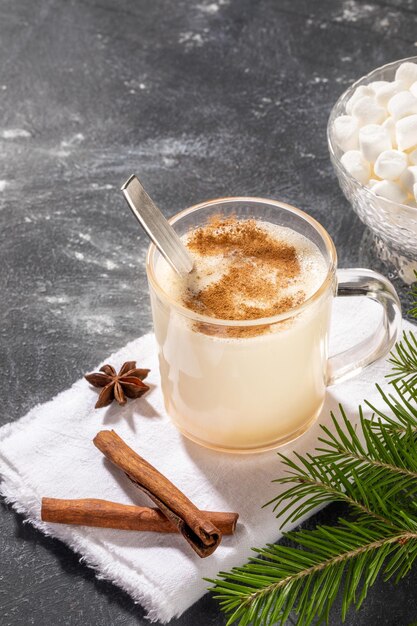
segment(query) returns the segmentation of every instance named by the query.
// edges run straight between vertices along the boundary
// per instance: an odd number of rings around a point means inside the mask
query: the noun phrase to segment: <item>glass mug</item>
[[[204,224],[212,215],[235,216],[239,219],[253,218],[289,228],[300,233],[317,245],[327,264],[327,273],[319,289],[299,306],[274,317],[238,321],[217,319],[194,312],[171,298],[158,283],[158,262],[166,263],[152,243],[149,248],[146,265],[150,292],[154,329],[158,347],[162,391],[167,412],[180,431],[191,440],[206,447],[231,452],[257,452],[281,446],[303,434],[317,418],[323,405],[327,386],[357,374],[365,367],[386,354],[394,344],[401,325],[400,302],[392,284],[381,275],[370,270],[358,269],[336,270],[337,259],[335,247],[329,235],[319,223],[301,210],[277,201],[246,197],[210,200],[185,210],[171,218],[170,222],[179,235]],[[328,336],[333,297],[337,296],[362,295],[381,303],[384,317],[371,336],[350,349],[332,357],[328,357]]]

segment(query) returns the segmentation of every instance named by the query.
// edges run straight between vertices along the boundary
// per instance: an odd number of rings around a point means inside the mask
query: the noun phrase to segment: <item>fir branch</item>
[[[280,455],[284,464],[292,470],[289,476],[272,481],[291,486],[270,501],[265,506],[274,504],[273,511],[279,510],[276,516],[282,518],[287,515],[281,522],[281,528],[290,522],[294,524],[313,510],[331,502],[343,502],[358,514],[382,522],[393,528],[396,527],[392,520],[392,512],[387,508],[386,499],[380,494],[380,490],[371,492],[370,497],[363,497],[362,490],[357,488],[356,484],[347,478],[343,472],[336,466],[328,467],[311,456],[307,466],[307,460],[300,457],[301,464],[299,465],[287,457]],[[308,467],[308,472],[303,468]]]
[[[224,611],[230,615],[228,624],[237,623],[241,626],[245,626],[250,623],[254,626],[270,626],[276,623],[284,624],[291,612],[296,611],[298,626],[308,626],[317,619],[319,624],[328,619],[330,609],[340,589],[342,590],[342,616],[343,620],[351,604],[359,608],[380,571],[384,572],[386,580],[394,575],[397,580],[407,574],[417,556],[417,527],[411,530],[388,531],[385,525],[366,521],[351,522],[341,519],[337,527],[321,526],[311,531],[302,531],[286,533],[286,538],[298,546],[268,545],[244,566],[235,568],[229,573],[220,572],[212,590]]]
[[[365,513],[388,524],[392,522],[392,511],[387,508],[387,504],[399,495],[404,503],[404,496],[412,497],[417,490],[417,443],[414,429],[414,420],[410,420],[399,429],[396,421],[391,425],[384,424],[381,419],[377,423],[365,419],[360,408],[358,431],[353,426],[341,406],[340,417],[332,416],[334,433],[325,427],[321,427],[326,437],[320,437],[321,447],[317,448],[315,457],[307,454],[304,458],[295,453],[296,461],[283,455],[279,455],[287,469],[288,476],[274,481],[289,487],[265,505],[274,504],[274,511],[279,510],[278,516],[283,519],[282,526],[289,522],[294,522],[320,506],[330,502],[343,501],[356,510],[357,514]],[[394,401],[389,400],[390,407]],[[386,398],[381,390],[382,397]]]

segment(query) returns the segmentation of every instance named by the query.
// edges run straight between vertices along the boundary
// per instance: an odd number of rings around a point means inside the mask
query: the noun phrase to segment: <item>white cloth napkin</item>
[[[106,360],[118,368],[126,360],[137,360],[139,366],[152,368],[148,379],[152,390],[140,400],[129,402],[122,410],[118,405],[99,410],[93,409],[98,393],[83,379],[47,403],[33,408],[25,417],[0,429],[0,491],[16,510],[24,514],[42,532],[60,539],[80,554],[85,562],[95,569],[98,576],[112,581],[130,594],[134,600],[145,607],[149,619],[165,623],[182,613],[205,593],[208,586],[202,577],[215,577],[218,572],[245,563],[254,548],[280,538],[279,524],[270,508],[260,508],[278,492],[279,487],[270,481],[283,475],[284,470],[275,452],[244,456],[217,453],[200,447],[183,438],[171,423],[164,410],[159,384],[157,351],[153,334],[148,334],[130,343]],[[132,447],[165,474],[200,507],[210,510],[237,511],[241,517],[234,537],[225,537],[217,551],[205,560],[196,556],[181,536],[48,524],[40,522],[41,496],[68,498],[96,497],[123,503],[150,504],[119,471],[110,465],[92,443],[94,435],[102,428],[113,429]],[[378,306],[351,298],[341,300],[335,307],[333,327],[333,351],[346,347],[367,335],[376,322],[379,312]],[[366,398],[381,404],[373,382],[382,381],[390,366],[381,360],[353,380],[329,388],[320,422],[328,423],[329,411],[342,402],[353,419],[359,404]],[[298,441],[284,449],[284,453],[313,451],[319,431],[317,424]]]

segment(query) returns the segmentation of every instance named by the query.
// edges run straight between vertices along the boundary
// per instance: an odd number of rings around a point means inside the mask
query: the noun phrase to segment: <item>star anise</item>
[[[121,405],[126,404],[128,398],[138,398],[148,391],[150,387],[142,382],[147,376],[150,370],[144,369],[136,368],[136,361],[129,361],[124,363],[118,373],[111,365],[107,364],[103,365],[98,372],[85,375],[85,379],[95,387],[103,387],[94,408],[101,408],[110,405],[114,399]]]

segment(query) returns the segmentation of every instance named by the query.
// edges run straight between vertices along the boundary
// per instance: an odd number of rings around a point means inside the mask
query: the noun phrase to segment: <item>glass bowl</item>
[[[364,224],[371,229],[379,245],[382,256],[389,258],[395,265],[401,277],[407,282],[411,282],[413,275],[413,270],[417,268],[417,208],[394,202],[378,196],[370,189],[364,186],[345,169],[340,160],[343,153],[337,145],[334,136],[334,121],[338,116],[346,114],[346,104],[357,87],[376,81],[385,80],[392,81],[399,66],[406,61],[417,63],[417,56],[399,60],[380,67],[367,74],[354,83],[339,97],[330,114],[327,129],[327,135],[330,158],[338,179],[342,191]]]

